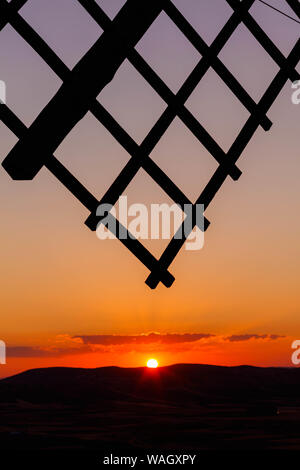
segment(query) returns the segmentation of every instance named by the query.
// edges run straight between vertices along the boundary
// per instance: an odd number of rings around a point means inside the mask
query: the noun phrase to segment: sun
[[[157,368],[158,366],[158,361],[156,359],[152,358],[148,360],[147,363],[147,367],[150,368]]]

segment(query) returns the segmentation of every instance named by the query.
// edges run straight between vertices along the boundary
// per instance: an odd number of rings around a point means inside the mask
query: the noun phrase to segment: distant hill
[[[261,368],[248,366],[228,367],[193,364],[179,364],[156,369],[105,367],[93,369],[67,368],[50,368],[30,370],[0,381],[0,398],[1,402],[21,400],[33,403],[81,403],[85,401],[91,403],[124,402],[145,402],[198,404],[223,401],[233,401],[239,403],[245,403],[261,401],[298,401],[300,385],[300,369],[292,368]]]

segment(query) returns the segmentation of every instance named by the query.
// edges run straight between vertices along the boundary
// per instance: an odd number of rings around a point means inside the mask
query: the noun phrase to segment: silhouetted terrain
[[[198,451],[210,449],[223,450],[300,449],[299,423],[300,419],[300,369],[242,367],[224,367],[182,364],[152,370],[144,368],[126,369],[111,367],[92,369],[55,368],[31,370],[0,381],[0,449],[87,449],[99,451],[125,449],[193,449]]]

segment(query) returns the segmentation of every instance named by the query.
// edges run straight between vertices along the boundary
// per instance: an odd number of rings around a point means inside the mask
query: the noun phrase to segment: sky
[[[237,183],[228,178],[205,214],[211,224],[205,235],[204,248],[199,251],[182,250],[169,269],[176,279],[170,290],[161,285],[151,291],[144,282],[148,275],[147,269],[117,240],[101,240],[83,224],[90,213],[44,167],[32,181],[13,181],[1,166],[0,173],[1,255],[1,319],[0,338],[7,344],[7,365],[0,365],[0,378],[29,368],[52,366],[95,367],[110,365],[132,367],[144,365],[149,357],[156,357],[161,365],[184,362],[232,365],[291,366],[292,342],[300,338],[299,251],[300,220],[299,151],[298,139],[300,106],[291,102],[292,89],[289,81],[267,115],[274,124],[269,132],[259,128],[237,164],[243,173]],[[28,127],[59,89],[61,80],[8,24],[0,33],[0,78],[7,84],[7,104]],[[58,148],[55,155],[99,200],[131,157],[89,112]],[[69,68],[73,68],[103,32],[75,0],[29,0],[19,14],[40,34]],[[139,145],[167,106],[126,59],[110,83],[97,98]],[[218,166],[215,160],[177,117],[150,156],[194,202]],[[167,84],[175,93],[202,57],[165,14],[161,14],[135,48]],[[250,115],[211,68],[185,104],[226,152]],[[257,102],[279,69],[244,26],[240,26],[218,56]],[[206,42],[210,44],[233,12],[225,0],[172,0]],[[256,1],[250,12],[284,54],[288,54],[299,36],[299,24],[282,16]],[[173,203],[144,170],[140,171],[124,193],[131,203]],[[0,122],[0,151],[2,161],[18,139]],[[112,20],[124,4],[125,0],[96,0]],[[168,240],[143,242],[158,258]],[[295,16],[283,0],[268,0],[272,5],[291,15]]]

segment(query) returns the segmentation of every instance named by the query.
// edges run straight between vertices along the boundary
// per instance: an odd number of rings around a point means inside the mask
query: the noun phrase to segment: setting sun
[[[157,360],[152,358],[151,360],[150,358],[147,362],[147,367],[150,368],[157,368],[158,366],[158,362]]]

